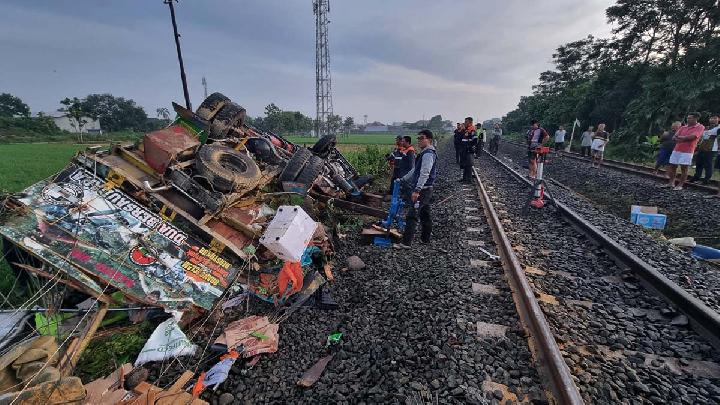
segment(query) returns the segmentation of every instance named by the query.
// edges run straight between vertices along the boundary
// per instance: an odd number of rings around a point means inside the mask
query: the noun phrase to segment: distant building
[[[385,133],[389,132],[389,130],[388,126],[382,123],[375,121],[377,122],[370,123],[365,126],[365,128],[364,132],[369,133]]]
[[[65,112],[57,111],[52,112],[42,113],[45,116],[52,118],[55,124],[59,129],[70,132],[77,133],[78,131],[78,124],[75,118],[69,117]],[[81,129],[81,133],[102,134],[102,130],[99,121],[88,117],[83,117],[84,124]]]

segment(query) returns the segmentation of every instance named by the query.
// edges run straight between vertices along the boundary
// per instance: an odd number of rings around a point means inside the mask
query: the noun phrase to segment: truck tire
[[[310,158],[301,171],[296,179],[296,183],[301,183],[307,185],[308,190],[317,178],[321,173],[323,168],[324,168],[325,160],[317,156],[311,156]]]
[[[322,158],[327,158],[330,152],[336,143],[336,135],[325,135],[317,141],[311,149],[314,154]]]
[[[212,139],[222,139],[226,137],[232,127],[238,127],[243,125],[246,115],[246,110],[241,106],[232,102],[226,102],[222,108],[213,119],[211,123],[209,137]]]
[[[303,169],[305,165],[312,156],[312,154],[309,149],[305,148],[299,148],[292,156],[281,173],[279,179],[282,182],[293,182],[298,176]]]
[[[211,121],[219,111],[225,103],[230,101],[230,99],[219,92],[215,92],[208,96],[200,105],[197,110],[197,115],[206,120]]]
[[[234,191],[241,186],[250,186],[254,187],[260,176],[260,169],[252,158],[231,148],[222,145],[210,144],[202,147],[197,154],[195,166],[199,174],[207,179],[217,191],[228,192]]]

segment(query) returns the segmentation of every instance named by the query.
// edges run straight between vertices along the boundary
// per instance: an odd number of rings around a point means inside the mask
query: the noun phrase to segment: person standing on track
[[[467,117],[464,124],[465,131],[461,140],[460,166],[463,170],[463,175],[460,181],[462,183],[470,183],[472,179],[473,157],[477,143],[476,128],[473,124],[473,118]]]
[[[492,133],[492,137],[490,141],[489,149],[489,153],[495,155],[499,152],[499,147],[502,136],[502,130],[499,123],[495,123]]]
[[[669,187],[675,190],[682,190],[688,174],[688,169],[691,164],[694,151],[700,138],[702,137],[705,127],[698,122],[700,114],[696,112],[687,114],[687,124],[679,128],[673,138],[676,143],[675,147],[669,159],[668,182],[664,187]],[[677,187],[675,184],[676,172],[679,165],[681,169],[681,176]]]
[[[696,161],[696,166],[694,176],[687,181],[696,182],[700,181],[704,170],[704,178],[701,183],[708,185],[712,177],[714,168],[714,159],[718,152],[718,124],[719,118],[716,114],[709,117],[709,126],[703,133],[702,138],[697,147],[698,151],[695,157]]]
[[[669,163],[669,159],[675,146],[675,142],[673,138],[675,134],[682,124],[678,121],[672,123],[670,131],[664,132],[660,139],[660,145],[656,161],[654,174],[658,174],[659,169]]]
[[[590,126],[587,130],[582,133],[581,140],[581,156],[583,157],[587,156],[590,157],[590,151],[594,134],[594,127]]]
[[[565,138],[566,132],[564,128],[564,126],[560,125],[559,127],[556,131],[554,135],[554,147],[556,151],[561,151],[564,149],[565,145]]]
[[[604,155],[604,150],[606,145],[609,141],[609,133],[605,129],[606,124],[602,123],[598,125],[598,129],[593,136],[592,141],[591,147],[592,155],[592,162],[590,166],[600,168],[602,164]]]
[[[483,125],[478,125],[476,133],[477,139],[477,145],[475,149],[475,157],[478,158],[481,156],[484,146],[486,136],[485,129],[481,126]]]
[[[527,133],[527,137],[529,169],[529,177],[535,179],[537,172],[537,154],[536,149],[542,145],[549,137],[547,131],[541,127],[538,120],[531,120],[531,127]]]
[[[463,134],[464,136],[464,128],[462,123],[456,123],[456,129],[454,132],[454,145],[455,149],[456,163],[459,164],[460,162],[460,156]]]
[[[419,216],[421,231],[421,241],[426,244],[430,242],[432,228],[431,209],[431,202],[434,182],[436,178],[437,153],[433,143],[433,133],[426,129],[418,133],[417,141],[420,152],[417,156],[413,169],[399,180],[412,191],[410,198],[410,207],[407,214],[402,243],[394,244],[394,249],[410,249],[416,229],[417,222]]]

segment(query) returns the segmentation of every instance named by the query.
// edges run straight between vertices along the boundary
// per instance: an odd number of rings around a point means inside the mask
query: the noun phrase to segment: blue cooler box
[[[630,221],[634,224],[640,225],[649,229],[664,229],[666,225],[667,216],[663,214],[658,214],[658,210],[657,207],[649,207],[633,205],[631,209]]]

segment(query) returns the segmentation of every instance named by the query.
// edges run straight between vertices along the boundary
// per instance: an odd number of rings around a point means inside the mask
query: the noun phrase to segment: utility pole
[[[182,83],[186,107],[187,109],[192,110],[192,106],[190,100],[184,66],[181,50],[179,39],[180,35],[178,32],[176,21],[174,6],[173,1],[177,2],[179,0],[163,0],[165,4],[169,5],[170,12],[171,16],[171,20],[173,28],[177,54],[180,68],[181,79]]]
[[[367,121],[368,115],[366,114],[363,115],[364,121],[364,126],[367,126]]]
[[[208,97],[207,88],[207,82],[205,77],[203,75],[202,80],[202,84],[204,88],[204,98],[206,99]]]
[[[329,126],[328,117],[333,115],[333,110],[330,69],[330,62],[328,38],[328,27],[329,23],[328,16],[330,9],[329,0],[313,0],[313,12],[316,17],[316,111],[315,132],[317,136],[324,136],[331,132]]]

